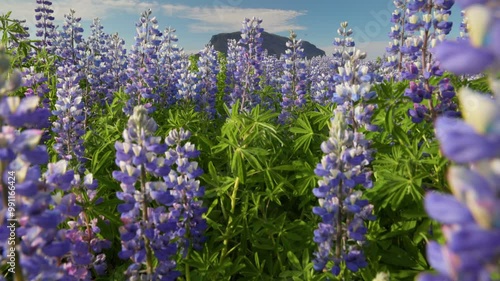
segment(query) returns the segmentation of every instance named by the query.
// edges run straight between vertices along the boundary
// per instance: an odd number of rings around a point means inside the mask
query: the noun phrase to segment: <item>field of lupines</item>
[[[257,18],[243,20],[241,41],[229,41],[227,56],[207,46],[197,55],[188,56],[178,46],[174,28],[160,29],[150,9],[139,17],[135,44],[128,49],[116,34],[105,34],[98,18],[93,21],[89,38],[83,38],[77,11],[67,11],[62,27],[55,28],[50,0],[37,0],[33,4],[37,30],[31,31],[7,12],[0,17],[1,47],[0,56],[0,112],[2,128],[0,135],[1,208],[0,217],[1,280],[346,280],[440,280],[467,281],[500,280],[500,2],[496,0],[455,0],[464,11],[460,38],[448,38],[453,25],[447,19],[454,0],[396,0],[387,52],[382,60],[366,61],[366,54],[356,48],[347,22],[342,22],[333,43],[337,48],[333,55],[305,60],[300,39],[291,31],[287,53],[280,57],[270,56],[261,48],[264,23]]]

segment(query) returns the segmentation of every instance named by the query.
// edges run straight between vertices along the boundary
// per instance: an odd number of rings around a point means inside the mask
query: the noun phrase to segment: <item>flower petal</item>
[[[455,41],[444,41],[434,48],[432,51],[439,62],[441,67],[445,70],[450,71],[458,75],[472,75],[480,73],[489,67],[494,62],[494,55],[491,50],[484,48],[475,48],[467,41],[453,42]]]
[[[442,223],[447,224],[456,224],[473,222],[474,220],[470,212],[465,205],[456,200],[453,196],[445,194],[435,193],[437,192],[432,192],[427,194],[424,200],[424,206],[428,214],[434,219]]]

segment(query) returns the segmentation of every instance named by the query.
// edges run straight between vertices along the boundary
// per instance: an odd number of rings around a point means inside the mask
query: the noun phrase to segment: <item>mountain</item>
[[[279,57],[280,55],[285,53],[286,48],[286,43],[289,39],[286,37],[268,33],[263,31],[262,35],[263,41],[263,49],[267,49],[269,55],[276,55]],[[231,33],[220,33],[212,36],[209,43],[214,46],[214,49],[223,53],[227,55],[227,39],[234,39],[238,41],[241,37],[241,32],[233,32]],[[315,56],[321,56],[325,55],[325,52],[314,45],[306,41],[302,41],[302,47],[304,50],[305,56],[310,59]]]

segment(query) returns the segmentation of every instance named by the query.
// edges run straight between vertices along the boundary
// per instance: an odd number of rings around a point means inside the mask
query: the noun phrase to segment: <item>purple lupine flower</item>
[[[53,23],[54,19],[53,15],[54,11],[51,7],[52,2],[48,0],[35,0],[38,5],[35,10],[35,15],[36,23],[35,25],[37,29],[36,33],[36,37],[40,37],[40,41],[35,42],[35,46],[47,49],[48,51],[52,51],[53,42],[55,35],[55,27]]]
[[[458,95],[462,108],[464,120],[453,119],[448,117],[439,117],[436,122],[436,135],[439,140],[443,154],[451,160],[463,165],[450,167],[448,171],[448,181],[453,194],[428,193],[425,198],[425,208],[429,216],[441,223],[443,232],[446,242],[442,245],[432,240],[427,247],[427,253],[430,264],[436,269],[437,274],[423,273],[418,276],[418,280],[424,281],[431,280],[448,280],[452,281],[465,280],[493,280],[493,276],[498,273],[498,266],[500,254],[500,198],[498,194],[500,174],[495,167],[500,159],[500,133],[498,129],[500,125],[500,107],[498,101],[499,89],[493,86],[497,99],[493,99],[485,95],[474,92],[467,88],[462,88]]]
[[[0,170],[1,179],[0,190],[0,212],[3,214],[0,219],[0,250],[3,256],[2,265],[5,265],[14,254],[17,260],[11,266],[27,280],[61,280],[68,276],[60,263],[60,259],[69,252],[70,244],[64,237],[65,230],[57,228],[63,220],[63,215],[58,210],[53,208],[57,203],[45,184],[40,181],[41,173],[39,165],[45,165],[48,160],[48,154],[45,146],[39,144],[43,132],[38,129],[26,129],[22,126],[32,127],[40,127],[37,122],[44,119],[36,116],[47,116],[48,112],[44,109],[37,110],[39,97],[33,96],[24,98],[4,96],[5,94],[16,89],[21,83],[4,80],[10,68],[10,61],[5,55],[4,50],[0,47],[0,63],[7,63],[6,67],[0,67],[0,119],[2,123],[2,129],[0,133],[0,156],[2,163]],[[9,231],[14,231],[17,238],[10,238]],[[20,72],[14,72],[12,79]],[[15,189],[9,188],[15,184]]]
[[[124,142],[116,142],[116,163],[121,169],[113,172],[113,177],[121,183],[122,192],[117,192],[117,197],[124,202],[118,206],[123,224],[119,229],[122,242],[122,250],[118,256],[123,259],[131,259],[132,263],[125,273],[131,278],[139,278],[142,265],[146,265],[146,272],[145,277],[158,279],[172,277],[176,277],[180,274],[175,271],[175,262],[171,260],[173,255],[177,252],[177,245],[170,238],[170,234],[176,230],[176,223],[166,211],[165,206],[171,206],[175,198],[169,194],[165,181],[146,182],[145,175],[147,171],[157,177],[168,176],[172,162],[166,158],[157,156],[168,149],[165,145],[160,143],[161,139],[153,136],[157,128],[157,124],[147,114],[147,109],[143,106],[136,106],[128,122],[128,127],[124,132]],[[153,268],[152,260],[153,255],[162,254],[157,267]],[[154,201],[158,202],[161,206],[155,209],[149,205]],[[135,185],[139,180],[141,190],[136,190]]]
[[[57,41],[58,45],[53,51],[62,59],[56,63],[57,67],[56,73],[58,77],[57,92],[57,99],[54,110],[52,112],[57,118],[53,124],[52,130],[56,135],[54,147],[60,158],[68,161],[82,174],[85,169],[84,164],[87,160],[84,156],[83,137],[85,133],[84,123],[86,119],[82,92],[79,83],[83,77],[82,70],[85,66],[82,59],[84,55],[85,47],[82,37],[83,29],[80,24],[81,18],[75,16],[75,11],[70,9],[70,13],[65,15],[66,20],[63,26],[63,31],[58,32]]]
[[[50,104],[50,101],[48,97],[50,90],[49,86],[46,82],[48,81],[47,77],[42,73],[37,73],[34,66],[30,66],[29,68],[25,68],[23,72],[23,79],[22,86],[26,87],[25,96],[38,96],[42,102],[41,106],[44,108],[49,108]]]
[[[262,88],[269,86],[273,88],[278,88],[281,84],[281,80],[283,72],[283,68],[284,58],[282,57],[279,58],[275,55],[267,55],[267,50],[265,50],[265,54],[263,58],[262,64],[263,72]]]
[[[344,65],[344,59],[343,57],[345,53],[349,55],[353,55],[354,48],[355,44],[352,38],[350,37],[353,33],[352,29],[347,29],[348,25],[347,21],[340,23],[340,28],[336,31],[340,37],[334,39],[333,44],[335,46],[340,47],[335,50],[332,57],[336,58],[340,65]]]
[[[186,102],[190,102],[196,105],[199,105],[200,96],[199,94],[200,90],[200,86],[198,80],[202,77],[198,77],[197,74],[189,70],[191,62],[188,60],[183,59],[180,62],[179,68],[175,70],[177,71],[178,79],[176,85],[177,89],[176,100],[181,103]]]
[[[460,75],[472,75],[480,73],[488,69],[495,71],[500,70],[500,51],[498,51],[500,44],[500,17],[497,16],[500,11],[500,6],[496,0],[472,1],[465,0],[456,2],[462,7],[467,18],[467,24],[469,35],[468,39],[453,41],[446,41],[436,46],[433,51],[442,68]],[[491,40],[486,40],[488,33]],[[462,66],[465,61],[467,67]]]
[[[126,84],[128,77],[125,71],[127,68],[127,61],[126,50],[124,47],[125,43],[123,39],[121,38],[116,33],[106,37],[106,46],[107,54],[101,56],[101,63],[107,65],[103,67],[107,70],[101,74],[101,79],[106,85],[106,91],[107,93],[105,99],[110,102],[114,99],[114,93],[120,90],[122,86]]]
[[[227,45],[226,68],[226,72],[225,87],[224,91],[227,93],[239,93],[239,89],[238,80],[236,77],[237,64],[240,58],[239,53],[243,52],[242,47],[238,45],[236,40],[232,39],[228,39]],[[233,103],[231,95],[224,95],[223,99],[226,104],[230,105]]]
[[[190,162],[189,158],[196,158],[200,154],[190,142],[182,143],[188,140],[191,134],[181,128],[179,131],[175,130],[171,130],[165,141],[170,146],[170,150],[166,152],[166,158],[175,163],[176,170],[171,170],[168,176],[163,177],[167,186],[174,189],[170,192],[174,197],[174,203],[170,210],[171,214],[179,220],[177,232],[181,240],[179,244],[185,256],[191,246],[196,250],[200,250],[205,238],[203,234],[207,226],[206,221],[201,216],[207,210],[202,205],[201,199],[204,195],[204,187],[200,187],[200,182],[196,178],[202,175],[203,171],[199,166],[197,162]]]
[[[175,270],[176,262],[172,259],[180,247],[185,253],[192,247],[197,249],[203,239],[202,233],[207,225],[201,217],[204,210],[198,198],[202,196],[204,192],[196,179],[202,172],[195,162],[189,162],[189,158],[195,157],[199,154],[190,143],[180,144],[190,137],[190,132],[173,130],[165,139],[165,143],[161,143],[161,138],[153,136],[157,128],[155,121],[149,117],[145,106],[137,106],[129,119],[128,128],[123,132],[124,142],[116,142],[116,163],[121,169],[113,172],[113,177],[121,183],[122,192],[117,192],[117,197],[124,202],[118,206],[123,224],[120,228],[120,234],[122,242],[122,250],[118,256],[123,259],[131,259],[132,263],[125,273],[132,278],[137,278],[142,274],[147,278],[152,278],[156,280],[174,280],[181,274]],[[156,180],[146,181],[145,174],[151,175]],[[153,254],[158,260],[158,264],[153,268]],[[141,273],[143,264],[146,268],[146,274]],[[139,182],[140,190],[136,190],[135,184]],[[176,148],[168,149],[170,145]],[[153,204],[158,207],[153,208]]]
[[[59,86],[57,90],[58,99],[55,105],[55,109],[52,113],[59,118],[53,124],[52,130],[56,135],[54,147],[60,158],[71,162],[72,166],[77,168],[80,173],[84,173],[86,159],[84,156],[83,135],[85,134],[84,125],[85,116],[83,110],[84,104],[82,100],[82,91],[79,86],[78,81],[78,75],[73,65],[66,65],[58,67],[57,74],[59,78]]]
[[[447,117],[440,118],[436,122],[436,135],[438,139],[442,144],[441,149],[444,155],[451,160],[458,163],[464,163],[475,162],[484,159],[491,159],[500,157],[500,136],[497,134],[484,134],[490,132],[495,132],[497,129],[488,124],[496,124],[495,122],[500,119],[500,116],[497,111],[498,107],[493,103],[491,98],[486,95],[477,94],[468,89],[462,89],[459,95],[459,99],[470,104],[469,107],[463,106],[463,112],[464,118],[470,120],[467,122],[460,119],[454,119]],[[487,119],[482,121],[481,117]]]
[[[278,118],[279,121],[283,123],[289,122],[292,117],[293,119],[294,111],[301,108],[305,105],[306,101],[305,99],[307,78],[306,71],[306,67],[304,59],[304,51],[302,47],[302,41],[296,39],[296,34],[292,31],[290,34],[289,41],[285,44],[288,48],[284,55],[285,64],[283,65],[284,71],[281,82],[283,83],[281,88],[282,98],[281,106],[282,110]]]
[[[108,41],[109,35],[103,32],[103,27],[99,18],[93,20],[91,27],[91,34],[86,42],[85,63],[84,75],[88,84],[84,90],[85,102],[87,104],[94,104],[98,103],[103,105],[107,102],[110,103],[113,96],[114,87],[109,90],[110,82],[104,79],[109,79],[107,73],[110,69],[112,62],[108,56]],[[89,116],[91,115],[90,109],[86,109],[86,115]]]
[[[161,67],[158,78],[160,104],[164,106],[169,107],[173,105],[177,102],[177,98],[179,97],[177,85],[180,75],[183,71],[182,66],[187,66],[187,61],[188,59],[184,53],[183,49],[177,46],[178,39],[174,28],[168,27],[164,31],[160,45],[159,58],[159,66]]]
[[[78,280],[90,280],[92,276],[91,270],[95,269],[98,274],[103,274],[102,270],[106,270],[105,256],[101,251],[110,247],[112,243],[99,237],[100,229],[96,226],[97,218],[91,219],[81,206],[87,199],[94,204],[100,203],[96,198],[96,192],[97,182],[93,179],[92,174],[87,174],[82,182],[80,175],[72,170],[68,169],[68,161],[62,160],[55,163],[49,163],[47,172],[43,175],[49,191],[63,191],[63,193],[58,193],[56,209],[62,214],[69,228],[65,230],[64,236],[70,244],[69,252],[64,258],[63,266],[69,275]]]
[[[262,45],[263,39],[261,35],[264,29],[260,27],[262,20],[255,17],[251,19],[245,18],[242,23],[241,38],[238,42],[242,47],[235,65],[236,67],[234,76],[236,84],[231,95],[230,108],[235,104],[237,100],[240,100],[240,106],[239,111],[249,111],[258,104],[260,103],[260,97],[256,91],[260,90],[260,77],[262,73],[262,69],[261,65],[263,52]]]
[[[153,103],[158,102],[159,98],[157,91],[158,83],[157,84],[158,73],[161,67],[158,63],[158,54],[162,34],[158,28],[158,23],[156,17],[152,17],[151,8],[142,13],[139,22],[136,23],[137,31],[135,38],[135,42],[129,54],[128,63],[128,67],[126,71],[129,79],[125,89],[125,93],[130,96],[129,100],[123,109],[126,114],[130,115],[136,105],[144,104],[150,112],[154,111]]]
[[[439,67],[440,65],[431,54],[430,50],[440,42],[444,40],[445,36],[450,33],[452,24],[449,18],[454,1],[450,0],[429,1],[425,0],[412,0],[403,5],[404,10],[398,10],[398,16],[395,20],[398,24],[397,30],[402,29],[400,33],[390,34],[398,36],[391,46],[398,46],[387,50],[392,54],[386,67],[398,66],[398,73],[394,76],[401,80],[410,80],[410,86],[405,92],[405,96],[409,97],[414,104],[414,108],[408,111],[408,115],[413,122],[434,121],[438,115],[459,116],[453,98],[454,87],[445,87],[446,81],[441,82],[439,87],[432,86],[429,81],[433,77],[442,76],[443,72]],[[436,95],[439,99],[432,99]],[[399,51],[399,58],[396,56]],[[396,38],[391,36],[392,40]]]
[[[319,198],[320,207],[313,207],[313,213],[321,217],[322,221],[314,232],[314,240],[318,245],[318,249],[315,253],[314,268],[319,271],[330,271],[337,276],[340,272],[340,267],[343,262],[349,270],[354,272],[367,265],[360,247],[365,240],[366,228],[365,221],[375,219],[371,214],[373,207],[367,200],[361,199],[362,192],[356,187],[372,188],[372,183],[370,177],[371,173],[367,167],[371,159],[371,152],[368,148],[368,143],[361,134],[353,131],[348,125],[351,121],[346,122],[349,118],[349,103],[337,107],[334,118],[331,123],[330,138],[321,144],[321,148],[325,155],[314,171],[322,180],[318,181],[319,186],[313,190],[314,195]],[[345,221],[349,222],[346,229],[341,226]],[[325,268],[329,262],[333,262],[331,268]]]
[[[217,53],[213,47],[214,46],[207,46],[199,53],[200,55],[197,63],[198,69],[198,80],[200,84],[199,87],[200,94],[199,105],[200,110],[205,113],[209,119],[214,118],[216,113],[215,104],[216,98],[216,94],[218,90],[217,85],[217,76],[220,71],[217,58]]]

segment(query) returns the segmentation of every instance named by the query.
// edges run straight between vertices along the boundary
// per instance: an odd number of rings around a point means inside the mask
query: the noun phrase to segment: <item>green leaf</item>
[[[288,259],[294,268],[298,270],[302,270],[302,267],[298,259],[292,251],[288,251],[287,254]]]
[[[388,264],[397,266],[401,266],[409,268],[412,268],[418,265],[417,264],[414,260],[413,261],[410,257],[409,253],[402,249],[394,245],[392,245],[387,252],[382,253],[381,257],[381,261]]]
[[[411,146],[410,140],[409,139],[407,133],[403,131],[400,127],[394,127],[394,128],[393,132],[397,140],[406,147]]]
[[[393,133],[394,125],[394,106],[390,106],[388,110],[385,117],[385,122],[386,130],[391,134]]]
[[[235,152],[232,159],[231,165],[231,169],[232,173],[238,177],[239,177],[241,183],[245,183],[246,177],[246,170],[243,162],[241,149],[239,147]]]

